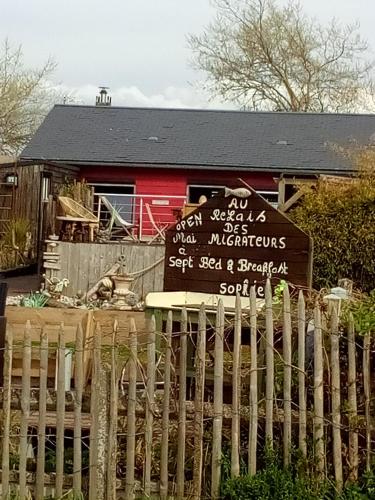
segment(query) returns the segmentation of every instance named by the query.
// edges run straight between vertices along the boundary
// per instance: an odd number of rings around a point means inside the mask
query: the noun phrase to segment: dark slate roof
[[[57,105],[52,110],[21,155],[21,159],[44,160],[68,163],[126,165],[143,164],[156,165],[175,165],[183,167],[222,168],[237,170],[254,170],[295,173],[350,173],[353,168],[340,154],[334,153],[338,146],[348,146],[355,144],[369,144],[375,133],[375,115],[227,111],[84,106],[70,105]]]

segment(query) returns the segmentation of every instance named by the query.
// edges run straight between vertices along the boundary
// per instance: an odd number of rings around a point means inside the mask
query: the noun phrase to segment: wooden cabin
[[[351,115],[303,113],[287,113],[138,108],[102,106],[57,105],[52,110],[21,155],[21,167],[30,171],[29,177],[39,172],[38,181],[21,189],[37,189],[33,192],[39,211],[46,193],[43,187],[50,175],[53,182],[68,175],[83,179],[93,186],[96,196],[96,209],[101,217],[106,215],[99,202],[100,195],[106,196],[122,213],[127,220],[140,226],[140,237],[152,237],[155,224],[162,227],[175,220],[175,216],[185,204],[198,203],[202,196],[209,198],[225,186],[229,186],[240,177],[272,204],[283,207],[294,191],[293,185],[299,182],[314,182],[322,174],[349,176],[354,175],[354,167],[347,159],[334,152],[334,145],[349,146],[354,139],[357,144],[368,144],[375,127],[375,115]],[[19,185],[24,182],[20,177]]]
[[[56,205],[53,201],[57,194],[61,185],[70,180],[79,177],[79,168],[72,165],[55,164],[52,162],[20,160],[21,159],[0,163],[0,237],[5,231],[7,224],[16,219],[24,219],[29,221],[34,258],[36,262],[43,241],[49,234],[55,230],[55,214]]]

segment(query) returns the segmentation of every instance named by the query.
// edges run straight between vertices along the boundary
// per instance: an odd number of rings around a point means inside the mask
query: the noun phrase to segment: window
[[[216,195],[220,190],[224,189],[224,186],[218,186],[198,185],[188,185],[188,203],[192,203],[195,204],[199,203],[201,196],[205,196],[208,199]]]
[[[275,208],[279,207],[278,206],[278,192],[276,191],[267,191],[257,190],[256,192],[272,205]]]
[[[134,185],[128,184],[101,184],[90,184],[94,187],[95,201],[94,208],[97,214],[100,207],[100,220],[105,226],[110,220],[111,215],[106,207],[101,203],[99,204],[99,199],[100,195],[105,196],[109,202],[119,213],[123,219],[133,224],[135,202],[134,197],[135,190]]]
[[[195,185],[194,185],[188,185],[188,203],[198,204],[201,196],[205,196],[208,199],[214,196],[223,189],[226,187],[222,186]],[[257,190],[256,192],[260,195],[267,201],[276,209],[278,205],[278,191]]]
[[[49,196],[51,193],[51,177],[48,175],[44,175],[42,176],[41,193],[41,198],[42,202],[48,202],[49,198]]]

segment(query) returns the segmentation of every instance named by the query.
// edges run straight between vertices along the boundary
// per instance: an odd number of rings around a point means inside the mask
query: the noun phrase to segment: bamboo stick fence
[[[73,390],[66,387],[67,370],[64,325],[60,325],[57,344],[50,344],[43,328],[38,346],[30,344],[32,324],[26,322],[22,345],[13,341],[12,330],[8,326],[4,356],[4,380],[2,395],[1,451],[2,455],[1,498],[6,500],[10,492],[18,492],[20,498],[44,499],[49,491],[58,499],[69,490],[88,499],[145,498],[219,498],[223,453],[230,448],[231,477],[240,476],[240,463],[247,463],[248,474],[256,474],[263,442],[281,448],[285,467],[291,463],[293,446],[299,448],[303,456],[312,458],[317,476],[333,476],[339,490],[346,480],[355,480],[362,470],[370,468],[374,450],[372,341],[370,334],[356,338],[352,317],[346,327],[341,322],[334,304],[327,308],[316,302],[314,310],[308,309],[301,291],[297,300],[291,300],[288,287],[284,290],[282,300],[278,303],[273,300],[268,282],[264,307],[260,311],[252,288],[248,308],[243,310],[238,296],[234,312],[225,311],[220,300],[214,315],[202,305],[195,324],[186,310],[168,312],[162,331],[156,331],[154,316],[149,322],[147,337],[137,335],[136,322],[130,317],[129,336],[120,345],[117,340],[117,319],[113,325],[110,344],[104,343],[101,325],[96,323],[95,335],[86,343],[81,324],[77,325],[74,357]],[[12,384],[12,360],[15,351],[23,349],[22,385],[18,388]],[[55,474],[45,473],[46,451],[51,443],[55,453]],[[52,384],[48,372],[49,354],[57,353],[56,379]],[[39,349],[39,377],[36,381],[29,376],[33,356]],[[83,363],[89,351],[92,367],[89,387],[85,384]],[[313,319],[313,352],[307,348],[306,332]],[[68,448],[72,448],[72,474],[67,473]],[[261,372],[266,372],[265,387],[261,383]],[[89,459],[84,461],[85,447],[89,448]],[[262,342],[265,346],[265,358],[261,352]],[[34,449],[34,458],[30,457],[30,448]]]

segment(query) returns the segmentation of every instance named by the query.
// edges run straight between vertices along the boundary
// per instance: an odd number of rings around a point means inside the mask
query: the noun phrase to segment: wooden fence
[[[52,492],[56,499],[69,489],[91,500],[145,498],[219,498],[223,455],[228,453],[232,478],[238,476],[245,460],[249,474],[256,474],[263,443],[282,448],[284,465],[291,464],[293,447],[298,447],[303,456],[311,458],[315,475],[334,477],[339,490],[347,479],[355,480],[362,471],[370,468],[373,451],[373,410],[371,381],[374,372],[370,365],[372,355],[370,334],[355,337],[353,320],[349,318],[348,328],[340,321],[338,307],[317,302],[313,310],[308,309],[301,291],[297,300],[291,300],[287,287],[280,302],[273,300],[268,282],[265,303],[260,311],[252,289],[248,308],[241,308],[239,296],[234,311],[225,311],[220,300],[215,311],[202,305],[198,311],[167,311],[162,330],[156,331],[155,318],[151,316],[146,333],[138,334],[134,318],[130,318],[127,337],[118,342],[118,319],[108,331],[97,320],[94,335],[87,342],[80,322],[77,327],[74,345],[67,342],[63,323],[59,326],[57,342],[52,344],[42,327],[39,344],[31,342],[33,325],[26,321],[22,345],[14,340],[12,329],[8,327],[5,351],[2,433],[2,499],[7,498],[8,491],[16,489],[22,499],[31,494],[38,500]],[[15,352],[22,349],[22,384],[18,389],[12,381],[12,362]],[[66,390],[67,346],[74,349],[73,389]],[[89,352],[91,361],[90,388],[85,385],[84,364]],[[57,355],[57,372],[51,378],[48,369],[51,350]],[[32,358],[38,352],[39,378],[30,378]],[[47,456],[53,447],[53,475],[46,473]],[[36,458],[30,458],[31,442]]]
[[[104,244],[96,243],[73,243],[57,241],[55,251],[58,256],[57,264],[53,264],[53,275],[59,279],[67,278],[70,286],[63,292],[70,296],[74,296],[80,291],[84,293],[92,288],[116,262],[121,255],[125,255],[127,271],[133,275],[135,279],[131,289],[143,299],[149,292],[162,290],[164,277],[163,260],[166,246],[159,244],[150,245],[132,242],[128,243],[108,243]],[[48,262],[48,269],[52,268]]]

